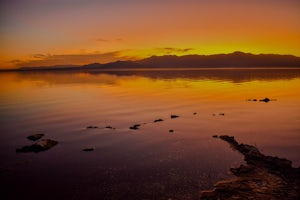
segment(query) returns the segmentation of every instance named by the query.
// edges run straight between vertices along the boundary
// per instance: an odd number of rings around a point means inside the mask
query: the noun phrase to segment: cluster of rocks
[[[261,99],[255,99],[257,98],[252,99],[248,99],[248,101],[258,101],[268,103],[270,101],[276,101],[274,99],[272,100],[266,97],[267,98]]]
[[[140,128],[141,124],[134,124],[134,125],[129,127],[129,129],[134,130],[138,130]],[[165,121],[163,119],[159,118],[160,119],[156,119],[152,122],[155,123]],[[180,117],[177,115],[171,115],[170,118],[172,119]],[[174,130],[169,130],[169,132],[174,132]]]
[[[293,168],[290,161],[286,159],[263,155],[255,146],[244,144],[240,144],[231,136],[223,135],[218,137],[230,144],[232,148],[242,154],[247,165],[241,165],[237,168],[230,168],[231,172],[237,177],[227,180],[221,181],[215,184],[213,190],[203,191],[201,193],[201,199],[205,200],[226,199],[257,199],[262,200],[266,199],[277,200],[285,199],[289,200],[300,199],[300,168]],[[215,134],[213,137],[218,138]]]
[[[25,153],[30,152],[39,153],[37,152],[45,151],[53,147],[58,144],[58,142],[54,140],[48,139],[40,139],[45,135],[43,134],[35,134],[27,137],[27,139],[33,141],[38,141],[30,145],[27,145],[21,148],[16,149],[16,152],[19,153]]]

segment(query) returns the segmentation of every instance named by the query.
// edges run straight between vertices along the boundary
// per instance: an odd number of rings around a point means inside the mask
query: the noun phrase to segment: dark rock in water
[[[193,115],[197,115],[197,112],[194,112]]]
[[[233,136],[222,135],[220,136],[219,137],[219,138],[231,144],[232,145],[238,145],[237,141],[235,140]]]
[[[237,177],[227,180],[221,181],[215,184],[213,190],[202,191],[200,199],[212,200],[219,199],[257,199],[261,200],[265,199],[278,200],[285,199],[289,200],[300,199],[300,168],[293,168],[290,161],[286,159],[263,155],[256,147],[245,144],[239,144],[232,136],[222,135],[219,138],[229,143],[233,149],[239,152],[243,155],[247,165],[241,165],[237,168],[230,168],[231,172]]]
[[[257,101],[257,99],[253,99],[253,101]]]
[[[155,122],[154,123],[163,121],[163,119],[157,119],[153,121]]]
[[[25,146],[20,149],[16,149],[16,152],[21,153],[34,152],[36,153],[47,150],[58,144],[58,142],[50,139],[44,139],[40,140],[40,141],[33,144],[29,146]]]
[[[138,128],[142,125],[138,124],[136,124],[132,126],[131,125],[130,129],[135,130],[140,129]]]
[[[225,114],[226,113],[221,113],[218,115],[220,115],[224,116]]]
[[[98,128],[98,126],[88,126],[87,129],[94,129]]]
[[[216,116],[216,114],[212,114],[212,116]]]
[[[170,129],[169,132],[172,133],[175,131],[172,129]]]
[[[33,141],[34,141],[38,140],[44,136],[44,134],[35,134],[28,136],[27,139]]]
[[[218,135],[214,135],[211,137],[215,138],[218,138]]]
[[[86,148],[81,151],[88,151],[86,152],[90,151],[94,151],[94,148]]]
[[[265,98],[258,101],[262,101],[267,103],[271,100],[269,98]]]
[[[111,126],[107,126],[104,128],[109,129],[116,129]]]
[[[180,117],[176,115],[171,115],[171,117],[170,115],[171,119]]]

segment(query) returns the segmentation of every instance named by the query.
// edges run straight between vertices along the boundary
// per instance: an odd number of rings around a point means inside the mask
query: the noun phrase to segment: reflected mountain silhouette
[[[257,80],[278,80],[282,79],[287,80],[289,79],[300,78],[300,69],[253,69],[200,69],[178,70],[166,70],[158,69],[146,70],[148,69],[140,70],[124,70],[90,71],[50,71],[38,71],[16,72],[18,79],[25,79],[42,80],[54,84],[83,83],[114,84],[120,80],[141,77],[153,79],[159,79],[170,80],[174,79],[201,80],[227,81],[237,83],[239,83]]]

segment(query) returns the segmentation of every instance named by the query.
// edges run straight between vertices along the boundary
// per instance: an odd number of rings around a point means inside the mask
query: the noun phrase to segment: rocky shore
[[[230,171],[237,177],[227,180],[221,181],[215,184],[213,190],[203,191],[202,190],[200,199],[205,200],[225,199],[232,200],[242,199],[269,200],[291,200],[300,199],[300,168],[292,168],[292,162],[286,159],[263,155],[256,147],[245,144],[240,144],[231,136],[223,135],[215,138],[219,138],[229,143],[232,148],[242,154],[247,165],[241,165],[237,168],[231,168]]]

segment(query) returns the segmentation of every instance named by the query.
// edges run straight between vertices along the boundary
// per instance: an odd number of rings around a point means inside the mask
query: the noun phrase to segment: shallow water
[[[200,190],[211,188],[215,182],[231,176],[228,172],[229,168],[243,163],[241,156],[229,148],[227,144],[211,137],[215,134],[223,134],[234,135],[239,142],[255,145],[265,154],[287,158],[293,161],[294,166],[300,166],[300,69],[237,69],[197,70],[189,69],[170,72],[166,70],[85,72],[48,72],[0,73],[0,118],[1,122],[0,135],[1,178],[7,195],[12,198],[31,198],[62,199],[196,199]],[[15,149],[33,143],[25,138],[33,133],[44,133],[45,137],[59,141],[58,145],[47,151],[39,153],[16,154]],[[248,99],[262,99],[266,97],[271,98],[271,102],[248,101]],[[134,131],[128,128],[135,124],[141,124],[140,129]],[[95,147],[93,152],[83,152],[82,148]],[[98,129],[86,129],[88,125],[98,126]],[[169,118],[172,113],[181,116],[174,119]],[[160,118],[165,121],[154,123],[153,121]],[[116,129],[105,129],[109,125]]]

